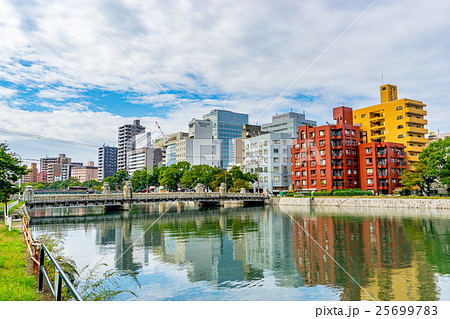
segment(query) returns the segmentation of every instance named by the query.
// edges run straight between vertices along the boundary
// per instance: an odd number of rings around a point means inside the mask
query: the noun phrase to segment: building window
[[[398,135],[398,138],[403,138],[404,136],[405,135],[402,134]]]
[[[295,176],[300,176],[300,171],[296,171],[295,174]]]
[[[306,172],[307,173],[306,171],[302,171],[302,176],[305,177],[307,176]]]
[[[316,164],[315,160],[311,160],[310,164],[311,166],[315,166]]]
[[[353,171],[353,172],[355,176],[358,172],[355,168]]]
[[[278,166],[274,166],[273,168],[273,172],[278,173],[279,171],[279,167]]]
[[[394,177],[392,180],[393,185],[394,184],[398,183],[397,182],[397,181]]]
[[[352,149],[352,154],[355,155],[357,155],[357,151],[355,148],[353,151]]]
[[[304,140],[305,138],[305,131],[301,131],[301,139]]]
[[[347,159],[347,165],[351,165],[351,160],[349,159]]]
[[[372,164],[372,158],[366,158],[366,164]]]
[[[403,127],[403,125],[398,125],[398,129],[402,129]]]
[[[320,150],[319,154],[320,152],[320,155],[325,155],[325,150]]]
[[[299,144],[294,144],[294,149],[299,149]]]
[[[345,129],[345,133],[346,135],[350,135],[350,130],[349,129]]]
[[[347,155],[351,154],[351,150],[350,149],[346,149],[346,154],[349,154]]]
[[[355,178],[354,183],[355,185],[358,184],[357,180]]]
[[[302,186],[306,186],[306,180],[302,180]]]
[[[324,136],[324,130],[320,130],[319,132],[319,136]]]
[[[273,151],[275,153],[279,153],[279,149],[278,148],[274,148]]]
[[[366,155],[367,154],[372,152],[372,148],[370,147],[371,148],[366,148],[365,151]]]
[[[398,120],[403,119],[403,116],[401,115],[399,116],[397,116],[397,118]]]
[[[306,153],[304,152],[301,153],[301,158],[306,158]]]
[[[310,154],[311,157],[315,156],[315,151],[311,151]]]
[[[362,114],[361,117],[361,118],[365,118],[366,116],[366,114]]]
[[[326,174],[326,170],[325,169],[321,169],[320,172],[321,175],[325,175]]]
[[[321,159],[320,161],[320,165],[326,165],[326,160],[325,159]]]
[[[315,146],[315,142],[314,141],[310,141],[310,147],[314,147]]]
[[[348,180],[347,184],[350,185],[352,184],[352,179],[348,179]]]
[[[321,179],[321,185],[326,185],[326,179]]]
[[[324,146],[325,144],[325,140],[320,140],[319,143],[320,146]]]
[[[366,171],[367,174],[373,174],[373,168],[367,168]]]
[[[274,157],[274,163],[279,163],[279,158],[278,157]]]
[[[352,172],[352,170],[351,169],[347,169],[347,174],[351,174]]]
[[[311,170],[311,175],[316,175],[316,170]]]
[[[314,186],[316,185],[316,180],[311,180],[311,185],[315,185]]]
[[[351,144],[351,140],[350,139],[346,139],[346,144],[350,145]]]
[[[373,184],[373,179],[372,178],[368,178],[367,180],[367,184]]]
[[[280,181],[280,177],[278,176],[274,176],[274,182],[279,182]]]
[[[395,109],[398,110],[402,110],[402,106],[399,106]]]
[[[315,132],[310,132],[309,136],[311,137],[309,138],[314,138],[315,136]]]

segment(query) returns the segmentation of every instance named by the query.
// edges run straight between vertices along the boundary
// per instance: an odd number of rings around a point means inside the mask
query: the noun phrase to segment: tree
[[[0,189],[4,191],[4,197],[5,207],[7,204],[8,196],[15,193],[20,190],[15,184],[20,178],[28,173],[27,165],[21,165],[20,159],[13,153],[9,152],[8,146],[4,143],[0,143]]]
[[[194,188],[197,184],[201,184],[208,188],[208,189],[212,189],[212,183],[215,179],[216,175],[220,172],[220,168],[207,165],[195,165],[197,166],[192,166],[189,170],[185,172],[179,182],[186,188]]]
[[[418,155],[419,161],[413,163],[412,167],[406,172],[402,178],[402,185],[410,188],[416,186],[418,186],[422,192],[429,196],[432,182],[439,182],[445,185],[450,185],[450,137],[447,137],[443,140],[438,140],[431,143]]]
[[[189,170],[190,168],[190,163],[185,161],[181,161],[176,164],[174,164],[167,168],[163,170],[163,172],[159,175],[159,179],[158,180],[160,184],[172,190],[177,190],[178,186],[181,186],[180,181],[185,172]]]
[[[147,188],[149,179],[148,169],[145,167],[140,170],[135,171],[132,176],[130,180],[132,184],[133,189],[137,191],[143,189]]]

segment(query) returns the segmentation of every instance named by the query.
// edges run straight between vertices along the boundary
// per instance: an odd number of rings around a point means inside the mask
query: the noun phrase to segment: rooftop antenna
[[[338,92],[338,106],[340,106],[340,92]]]
[[[384,85],[383,73],[382,75],[381,73],[381,85]]]

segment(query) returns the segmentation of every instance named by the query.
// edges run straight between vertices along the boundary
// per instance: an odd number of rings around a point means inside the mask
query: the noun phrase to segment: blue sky
[[[41,140],[5,132],[15,131],[95,145],[117,145],[117,127],[138,118],[157,138],[160,134],[155,122],[159,123],[165,134],[186,129],[188,121],[193,117],[199,118],[215,107],[249,113],[252,123],[264,113],[258,124],[269,122],[272,115],[292,109],[322,123],[332,120],[332,108],[340,104],[358,108],[378,103],[382,73],[385,82],[398,85],[399,96],[420,100],[427,104],[429,131],[449,132],[450,126],[446,113],[450,94],[450,62],[449,21],[450,3],[445,0],[415,1],[377,1],[369,11],[360,16],[374,1],[341,1],[332,0],[306,1],[193,1],[180,0],[162,1],[113,0],[14,1],[0,0],[0,52],[0,140],[8,142],[12,150],[29,159],[65,153],[77,161],[97,160],[96,147],[82,147],[71,144]],[[312,67],[308,68],[359,16],[361,18]],[[271,108],[267,109],[303,72],[305,74]]]

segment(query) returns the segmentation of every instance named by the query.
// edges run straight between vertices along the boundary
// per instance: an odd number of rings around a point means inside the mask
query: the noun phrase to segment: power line
[[[87,143],[72,141],[54,138],[40,135],[17,131],[0,128],[0,132],[4,132],[9,134],[21,136],[36,139],[50,141],[62,143],[75,145],[84,147],[95,148],[99,148],[99,146],[97,145]]]

